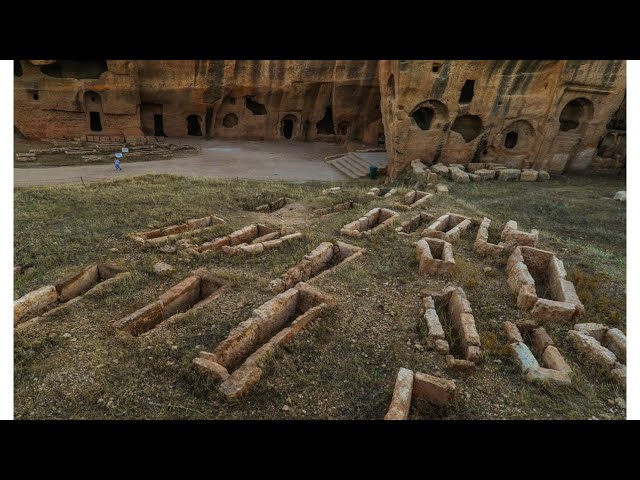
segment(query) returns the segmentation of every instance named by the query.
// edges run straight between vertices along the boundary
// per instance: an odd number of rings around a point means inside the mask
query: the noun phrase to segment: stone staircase
[[[376,155],[381,159],[375,158],[374,162],[373,160],[362,158],[366,156],[372,157],[370,153],[366,155],[358,152],[350,152],[340,157],[327,160],[327,163],[335,168],[350,178],[354,179],[368,177],[370,165],[375,165],[382,169],[386,164],[386,151],[382,155]]]

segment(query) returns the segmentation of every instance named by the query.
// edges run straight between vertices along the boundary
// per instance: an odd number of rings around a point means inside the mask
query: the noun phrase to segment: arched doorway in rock
[[[427,131],[433,129],[441,129],[448,123],[448,113],[446,105],[439,101],[430,99],[422,102],[415,107],[411,113],[412,123],[422,130]]]
[[[187,117],[187,126],[188,132],[187,132],[189,136],[202,136],[201,121],[200,115],[192,114]]]
[[[565,132],[578,129],[582,123],[591,119],[593,115],[593,105],[591,101],[585,98],[578,98],[568,102],[562,110],[559,117],[560,125],[560,131]]]
[[[297,119],[294,115],[287,115],[282,118],[281,123],[281,135],[287,139],[292,139]]]
[[[83,100],[85,111],[87,113],[89,128],[92,132],[98,132],[102,131],[102,103],[100,95],[94,91],[88,91],[84,93]]]

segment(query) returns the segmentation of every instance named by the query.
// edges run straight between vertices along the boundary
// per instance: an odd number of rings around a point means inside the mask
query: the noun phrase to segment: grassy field
[[[365,180],[326,184],[290,184],[249,181],[196,180],[169,176],[148,176],[89,185],[19,188],[15,190],[15,263],[35,265],[14,279],[14,298],[57,280],[80,267],[96,261],[111,261],[135,272],[127,281],[86,297],[15,336],[15,418],[128,419],[382,419],[388,407],[399,366],[455,379],[463,392],[455,402],[442,409],[415,403],[410,419],[621,419],[626,411],[613,401],[625,397],[625,390],[585,363],[566,341],[567,326],[550,325],[546,328],[575,372],[570,388],[527,384],[506,351],[502,323],[528,316],[515,308],[516,299],[506,283],[505,259],[494,260],[476,255],[471,249],[477,226],[472,227],[454,247],[456,269],[450,281],[464,288],[472,305],[485,356],[479,369],[473,375],[451,372],[437,353],[424,350],[426,329],[422,319],[421,292],[446,285],[446,279],[418,275],[414,243],[420,237],[401,237],[389,229],[364,240],[340,237],[339,228],[375,206],[391,206],[416,184],[410,176],[397,184],[400,194],[385,200],[365,195],[375,181]],[[492,218],[490,241],[495,241],[506,220],[516,220],[521,230],[539,229],[541,248],[554,251],[562,260],[588,312],[581,321],[603,323],[626,330],[626,205],[605,198],[626,187],[622,177],[569,177],[542,183],[496,182],[461,185],[449,183],[450,194],[432,198],[423,210],[436,216],[449,212]],[[337,306],[298,335],[288,350],[279,351],[261,381],[240,402],[227,402],[213,383],[192,370],[191,362],[200,350],[210,351],[239,323],[250,317],[252,310],[272,297],[267,285],[323,241],[338,239],[367,248],[363,257],[313,283],[336,298]],[[178,254],[143,248],[124,237],[134,231],[173,224],[212,213],[228,221],[197,237],[201,243],[256,221],[273,225],[290,225],[304,233],[301,240],[254,257],[229,257],[219,252],[207,259],[188,259]],[[147,337],[133,337],[117,332],[112,323],[146,304],[200,266],[208,268],[229,282],[229,290],[208,306]],[[312,218],[309,210],[348,200],[361,203],[354,209],[319,218]],[[281,196],[291,197],[297,202],[271,214],[257,214],[253,208]],[[169,277],[155,277],[151,267],[161,259],[177,268]],[[343,187],[339,195],[321,196],[320,189],[336,185]],[[403,221],[418,212],[401,212]]]

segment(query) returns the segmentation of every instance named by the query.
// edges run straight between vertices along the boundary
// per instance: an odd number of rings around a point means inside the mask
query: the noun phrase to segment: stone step
[[[363,165],[362,161],[358,161],[357,157],[349,155],[339,159],[350,166],[355,172],[357,172],[363,176],[366,176],[369,172],[369,164]]]
[[[371,164],[369,161],[365,160],[357,155],[357,153],[352,153],[349,155],[353,161],[357,163],[364,168],[367,172],[368,174],[369,168]]]
[[[342,173],[353,179],[360,178],[360,174],[351,169],[349,166],[340,161],[341,157],[340,159],[331,160],[327,162]]]

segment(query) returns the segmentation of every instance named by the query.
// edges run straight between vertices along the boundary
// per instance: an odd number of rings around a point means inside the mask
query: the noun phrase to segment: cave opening
[[[395,85],[394,76],[392,73],[388,79],[387,86],[390,90],[390,94],[392,98],[393,97],[395,96]]]
[[[328,106],[325,111],[325,115],[321,120],[316,123],[317,134],[324,134],[335,135],[335,129],[333,121],[332,108],[331,106]]]
[[[412,113],[412,117],[418,127],[422,130],[429,130],[435,113],[433,109],[428,107],[421,107],[416,110]]]
[[[224,116],[223,121],[222,123],[225,128],[230,128],[235,127],[238,123],[238,116],[233,113],[229,113]]]
[[[202,136],[201,126],[200,121],[200,116],[192,114],[187,117],[188,136]]]
[[[154,114],[154,135],[157,136],[162,136],[162,137],[166,136],[164,132],[163,119],[163,115],[161,114]]]
[[[91,131],[98,132],[102,131],[102,127],[101,123],[100,112],[92,111],[93,112],[89,112],[90,118],[90,127]]]
[[[474,90],[475,80],[466,80],[464,85],[460,92],[459,103],[469,103],[472,101],[474,94]]]
[[[19,77],[21,77],[23,74],[22,66],[19,60],[14,60],[14,76]]]
[[[482,131],[482,121],[478,116],[470,115],[464,115],[457,118],[454,122],[451,130],[461,134],[465,142],[467,143],[478,137]]]
[[[615,147],[615,136],[612,134],[608,134],[600,140],[597,150],[597,155],[604,158],[612,158],[614,153]]]
[[[246,108],[250,110],[254,115],[266,115],[267,113],[266,107],[262,104],[253,100],[248,94],[245,98],[245,104]]]
[[[513,131],[511,131],[506,134],[504,146],[508,149],[513,149],[517,144],[518,140],[518,136],[517,132]]]
[[[559,119],[560,123],[560,131],[564,132],[577,129],[587,113],[586,109],[591,103],[586,99],[577,98],[567,103],[561,112]]]
[[[282,121],[282,135],[287,139],[291,139],[293,131],[293,128],[294,124],[292,119],[288,118],[284,118]]]

